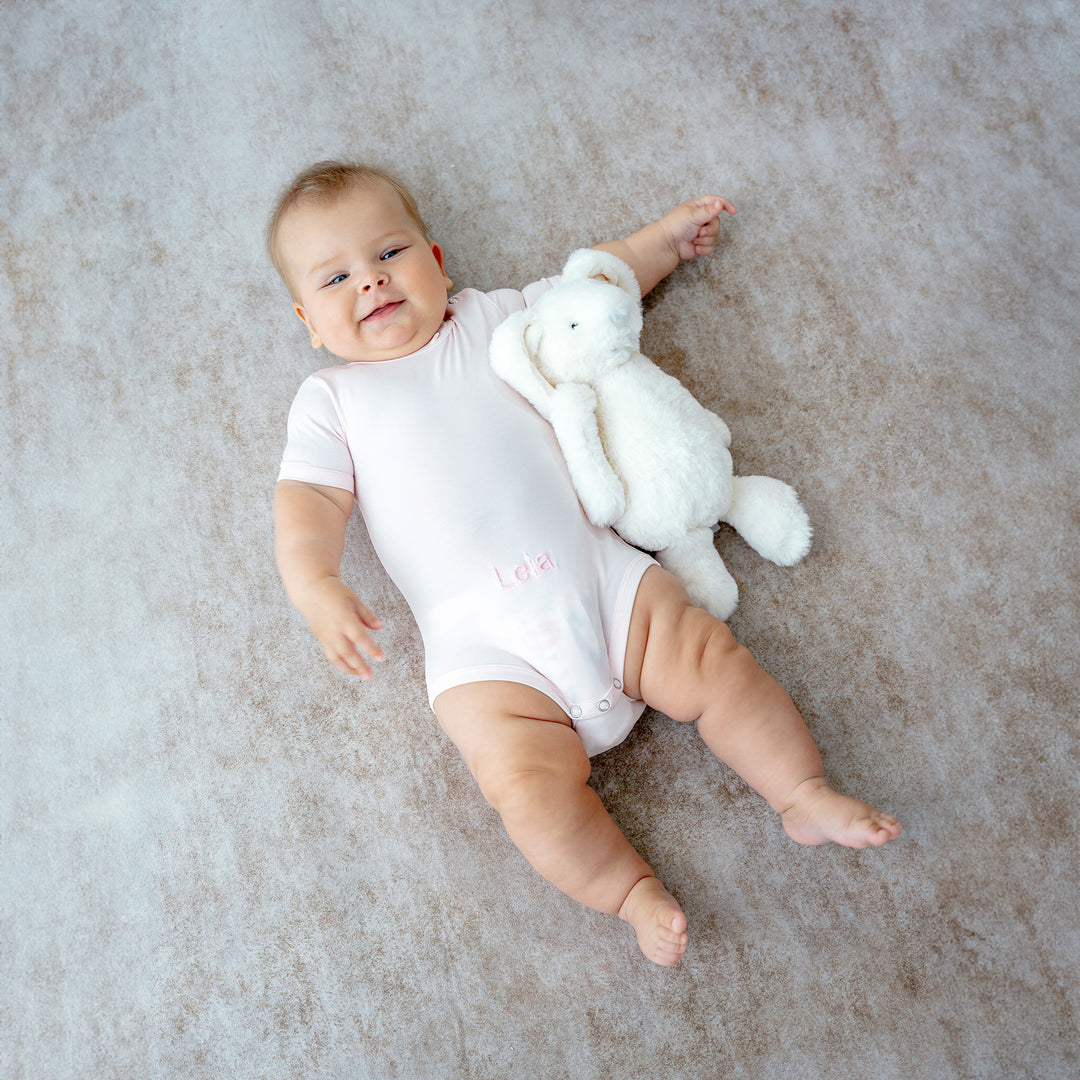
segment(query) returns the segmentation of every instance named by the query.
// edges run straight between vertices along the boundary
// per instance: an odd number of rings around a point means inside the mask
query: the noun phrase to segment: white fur
[[[812,527],[792,487],[770,477],[733,477],[729,429],[719,417],[705,409],[677,380],[661,371],[637,349],[642,325],[640,290],[631,268],[610,253],[584,249],[575,252],[565,265],[562,281],[527,310],[513,314],[492,334],[491,359],[495,372],[532,403],[553,426],[584,510],[597,526],[612,526],[627,542],[657,554],[658,561],[683,581],[694,603],[727,620],[738,602],[738,589],[714,547],[711,527],[721,520],[732,525],[759,554],[782,565],[792,565],[808,553]]]

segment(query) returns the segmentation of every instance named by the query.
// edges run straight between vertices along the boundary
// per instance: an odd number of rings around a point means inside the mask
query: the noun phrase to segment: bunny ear
[[[593,249],[579,249],[571,255],[564,266],[563,275],[564,280],[575,279],[599,279],[615,285],[630,295],[636,300],[640,300],[641,293],[639,285],[633,270],[625,262],[609,252]]]
[[[539,344],[541,329],[527,310],[511,314],[492,334],[489,353],[492,366],[497,375],[532,404],[542,416],[550,421],[552,396],[555,390],[538,369],[533,358]]]

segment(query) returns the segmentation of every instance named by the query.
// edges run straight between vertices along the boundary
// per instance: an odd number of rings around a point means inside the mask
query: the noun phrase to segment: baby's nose
[[[376,275],[365,279],[362,285],[362,291],[366,293],[374,286],[379,286],[386,285],[388,281],[388,276],[384,271]]]

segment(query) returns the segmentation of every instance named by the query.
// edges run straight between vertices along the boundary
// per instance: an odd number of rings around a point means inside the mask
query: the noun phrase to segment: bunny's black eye
[[[572,330],[577,328],[579,324],[576,322],[574,322],[570,324],[570,329]]]

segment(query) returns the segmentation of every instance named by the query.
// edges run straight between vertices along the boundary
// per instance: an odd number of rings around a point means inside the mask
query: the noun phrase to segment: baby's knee
[[[691,673],[698,678],[717,677],[738,667],[752,657],[747,649],[736,641],[727,625],[701,609],[689,608],[684,615],[680,629],[680,650],[684,662]]]
[[[729,694],[737,695],[743,692],[744,688],[757,685],[764,673],[749,649],[737,642],[725,624],[720,623],[709,634],[702,650],[699,665],[699,677],[710,696],[722,689]]]
[[[552,724],[540,740],[528,740],[525,745],[491,749],[478,755],[471,768],[484,798],[505,820],[535,814],[537,808],[557,805],[569,786],[579,786],[588,782],[591,772],[589,760],[579,737],[570,727]]]
[[[481,792],[486,800],[500,816],[508,830],[513,834],[517,825],[536,820],[538,809],[551,805],[558,795],[559,779],[551,770],[541,767],[493,770],[479,780]]]

